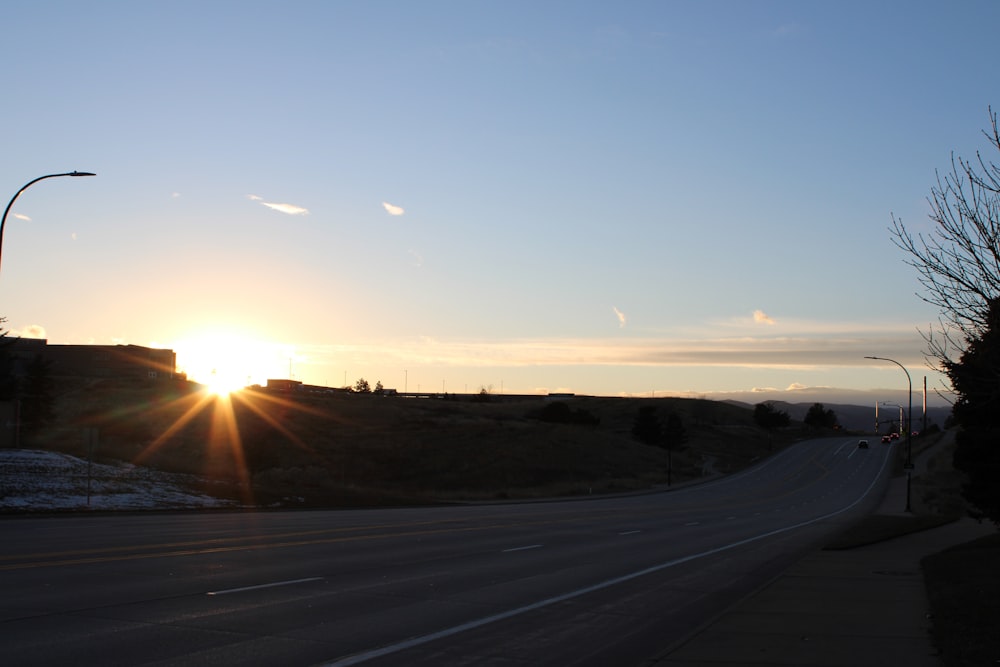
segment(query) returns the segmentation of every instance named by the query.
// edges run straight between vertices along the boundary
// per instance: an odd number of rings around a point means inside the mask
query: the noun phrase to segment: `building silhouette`
[[[23,402],[32,398],[24,392],[30,384],[29,377],[33,363],[38,369],[38,361],[42,362],[45,375],[54,380],[61,377],[79,377],[97,379],[132,378],[153,381],[170,380],[176,376],[176,355],[173,350],[152,348],[134,345],[49,345],[45,339],[33,339],[0,337],[0,447],[17,446],[20,440],[21,410]]]

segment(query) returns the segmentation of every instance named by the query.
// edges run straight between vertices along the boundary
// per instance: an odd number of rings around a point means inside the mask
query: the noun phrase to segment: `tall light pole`
[[[3,233],[6,220],[9,212],[17,198],[28,188],[39,181],[51,178],[60,177],[71,177],[94,176],[97,174],[86,172],[72,171],[74,172],[52,174],[41,176],[30,181],[20,188],[12,198],[6,208],[0,221],[0,260],[2,260],[2,253]]]
[[[3,234],[7,217],[14,203],[22,193],[28,188],[39,181],[51,178],[67,176],[77,177],[80,176],[93,176],[97,174],[86,172],[72,171],[74,172],[52,174],[41,176],[30,181],[23,186],[16,192],[7,205],[0,220],[0,259],[2,259],[2,252]],[[15,402],[15,446],[20,446],[20,398],[18,397]]]
[[[907,427],[906,431],[907,441],[907,455],[906,462],[904,466],[907,476],[906,499],[905,512],[911,512],[911,474],[913,469],[912,456],[912,381],[910,375],[904,366],[897,361],[888,358],[873,356],[865,356],[866,359],[879,360],[890,362],[900,367],[906,375],[908,382],[908,393],[909,397],[907,417],[906,422]]]
[[[899,415],[898,428],[902,431],[904,422],[903,419],[903,407],[897,404],[893,404],[888,402],[882,402],[882,405],[890,407],[896,407],[899,411]]]

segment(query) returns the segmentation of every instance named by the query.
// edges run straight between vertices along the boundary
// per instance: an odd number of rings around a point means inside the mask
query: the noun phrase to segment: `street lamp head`
[[[75,177],[88,176],[96,176],[96,174],[95,173],[75,171],[75,170],[67,175]]]

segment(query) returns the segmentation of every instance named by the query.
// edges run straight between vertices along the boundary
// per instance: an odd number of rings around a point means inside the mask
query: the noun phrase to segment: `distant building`
[[[23,399],[23,384],[32,362],[38,358],[49,363],[48,376],[53,377],[119,378],[143,378],[153,380],[168,380],[176,377],[176,357],[173,350],[151,348],[133,345],[48,345],[46,340],[2,337],[0,341],[0,447],[17,446],[20,441],[20,409]]]
[[[285,392],[296,392],[301,390],[303,383],[300,381],[288,379],[268,379],[266,383],[266,389],[270,391]]]
[[[49,345],[45,339],[8,339],[0,348],[0,355],[5,355],[9,362],[8,371],[13,376],[23,375],[27,363],[39,356],[51,364],[49,371],[51,376],[69,376],[103,378],[126,378],[173,379],[176,373],[176,355],[173,350],[153,348],[135,345]]]

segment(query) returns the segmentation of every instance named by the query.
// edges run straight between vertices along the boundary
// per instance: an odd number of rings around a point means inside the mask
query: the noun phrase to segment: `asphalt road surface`
[[[353,665],[641,665],[666,652],[726,607],[764,583],[837,530],[876,507],[888,476],[890,447],[873,441],[870,449],[857,449],[857,439],[841,437],[804,441],[744,472],[716,481],[662,493],[567,501],[409,509],[342,511],[170,513],[1,519],[0,529],[0,660],[7,665]]]

